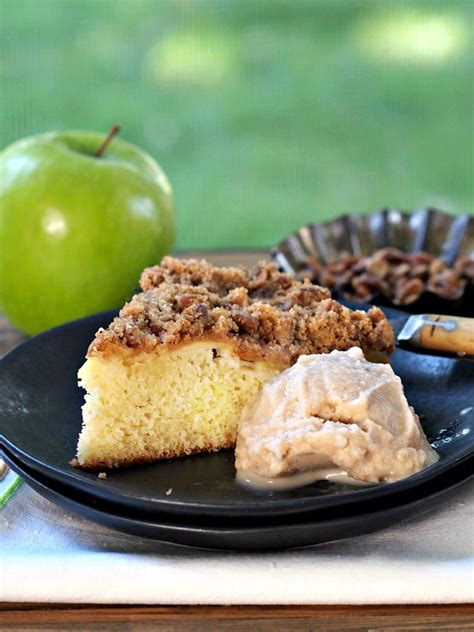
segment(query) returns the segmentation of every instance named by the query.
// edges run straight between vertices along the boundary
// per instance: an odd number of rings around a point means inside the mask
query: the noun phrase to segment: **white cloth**
[[[474,485],[468,485],[455,492],[436,510],[419,518],[373,534],[293,551],[254,553],[217,552],[181,547],[121,534],[64,511],[35,493],[25,484],[0,512],[0,601],[161,604],[348,604],[455,603],[474,601]]]

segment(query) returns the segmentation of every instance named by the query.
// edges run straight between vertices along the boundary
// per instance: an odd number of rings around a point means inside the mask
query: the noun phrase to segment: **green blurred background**
[[[122,137],[147,149],[162,165],[174,185],[178,213],[178,248],[269,246],[305,222],[322,220],[345,211],[362,212],[389,205],[410,209],[432,204],[453,212],[471,212],[473,193],[473,1],[206,0],[0,0],[1,94],[0,143],[2,147],[23,136],[53,129],[81,128],[107,131],[115,121],[123,125]]]

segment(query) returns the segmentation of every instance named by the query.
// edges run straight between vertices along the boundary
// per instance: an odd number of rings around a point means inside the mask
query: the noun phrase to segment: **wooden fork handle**
[[[425,349],[464,356],[474,357],[474,319],[470,318],[430,314],[425,314],[421,323],[417,334],[412,341],[412,343]]]

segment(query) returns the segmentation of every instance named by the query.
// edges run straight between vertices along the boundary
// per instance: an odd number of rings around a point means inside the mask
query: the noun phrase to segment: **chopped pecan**
[[[204,327],[205,327],[211,324],[212,320],[209,310],[208,306],[206,304],[202,303],[196,303],[195,306],[195,310],[199,315]]]
[[[194,296],[184,294],[186,295],[181,296],[177,298],[177,305],[179,309],[185,309],[195,303],[196,300]]]
[[[394,301],[398,304],[406,305],[411,303],[415,301],[420,296],[424,289],[424,285],[421,279],[414,278],[406,281],[401,282],[396,289],[395,294]]]
[[[474,257],[459,257],[453,268],[448,267],[444,261],[427,252],[405,253],[395,248],[383,248],[369,257],[361,257],[350,255],[344,252],[336,259],[329,259],[325,265],[312,259],[307,263],[312,273],[311,280],[327,288],[340,290],[345,298],[366,301],[373,299],[376,294],[381,294],[398,304],[408,304],[417,299],[423,291],[428,290],[443,298],[450,299],[460,298],[468,279],[474,280]]]
[[[243,312],[236,312],[233,316],[234,321],[238,326],[240,330],[250,333],[256,333],[259,328],[259,320],[247,313]]]
[[[378,257],[371,257],[367,262],[366,268],[369,273],[374,276],[380,279],[385,279],[389,274],[391,270],[390,263],[386,260],[382,258]]]
[[[466,257],[461,257],[456,261],[455,268],[459,273],[467,279],[474,280],[474,257],[470,257],[464,256]]]

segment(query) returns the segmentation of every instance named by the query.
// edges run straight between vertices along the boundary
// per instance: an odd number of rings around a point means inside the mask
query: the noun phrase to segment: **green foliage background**
[[[337,0],[0,0],[1,100],[0,143],[2,147],[23,136],[53,129],[81,128],[107,131],[115,121],[123,124],[123,137],[145,148],[161,163],[174,185],[178,212],[178,248],[194,248],[271,245],[303,223],[323,220],[345,211],[362,212],[385,206],[413,208],[432,204],[453,212],[471,212],[473,192],[473,1]]]

